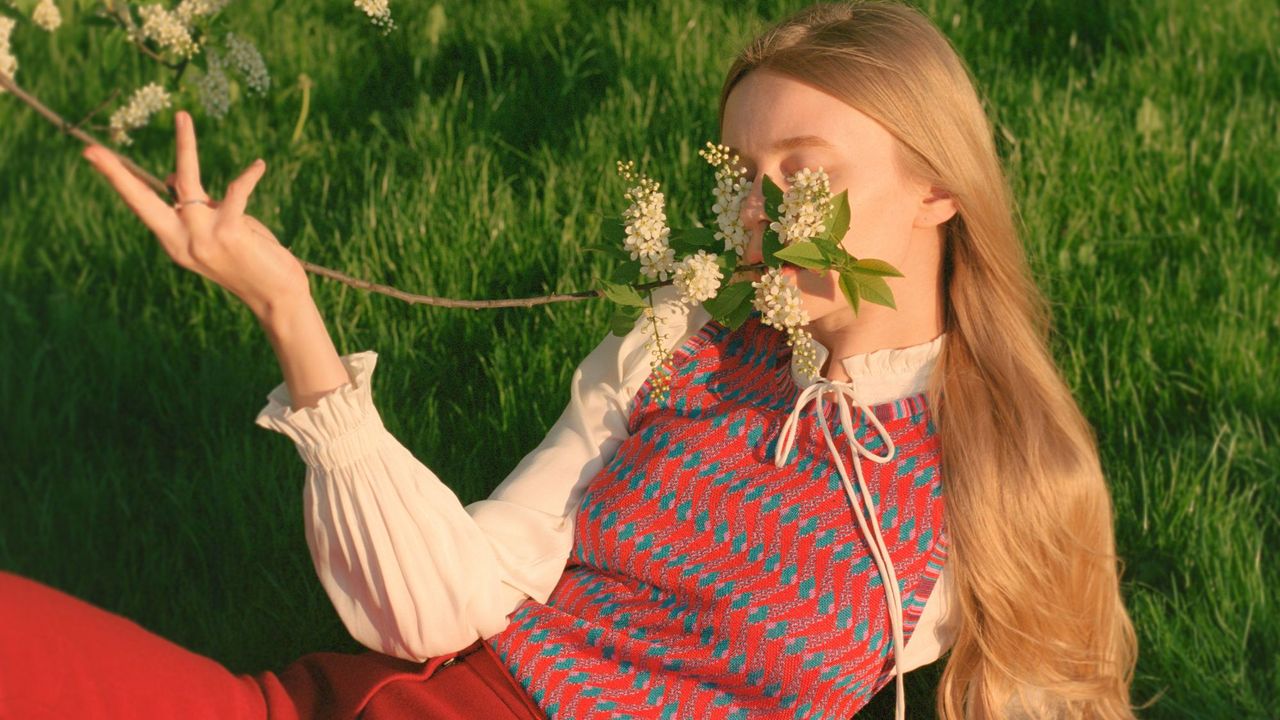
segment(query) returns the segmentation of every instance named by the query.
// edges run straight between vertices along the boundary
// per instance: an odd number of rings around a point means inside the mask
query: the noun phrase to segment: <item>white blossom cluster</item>
[[[665,281],[674,269],[675,261],[674,250],[669,245],[670,228],[666,225],[665,200],[657,182],[634,170],[634,161],[618,162],[618,173],[629,183],[637,183],[628,189],[625,196],[631,203],[622,215],[627,229],[623,247],[630,252],[631,259],[640,261],[641,271],[646,277]]]
[[[781,214],[781,219],[770,224],[770,228],[778,233],[779,240],[785,245],[815,237],[826,230],[825,219],[831,208],[831,196],[828,176],[820,166],[816,171],[804,167],[788,179],[789,186],[784,195],[783,204],[777,209]]]
[[[223,117],[229,109],[231,102],[229,81],[224,69],[223,60],[214,48],[207,48],[206,53],[206,71],[193,82],[206,113],[212,117],[219,118]]]
[[[59,9],[53,0],[40,0],[32,12],[32,21],[37,25],[49,32],[56,30],[62,23],[62,17]]]
[[[12,78],[18,69],[18,60],[11,54],[10,35],[16,24],[15,20],[6,16],[0,16],[0,73]],[[0,93],[6,92],[2,87]]]
[[[170,50],[179,56],[189,58],[195,55],[199,48],[192,38],[188,25],[174,12],[168,10],[158,3],[139,7],[138,11],[143,20],[142,27],[134,32],[132,39],[136,41],[152,39],[163,48]]]
[[[243,76],[251,89],[260,95],[264,95],[269,87],[270,79],[263,57],[252,41],[228,32],[225,37],[227,52],[226,62]]]
[[[679,291],[681,301],[687,306],[699,304],[715,296],[720,287],[723,274],[715,254],[708,254],[705,250],[699,249],[696,254],[688,256],[675,265],[673,283]]]
[[[190,26],[197,18],[211,16],[221,11],[228,4],[229,0],[182,0],[173,12],[175,16],[185,25]]]
[[[355,0],[354,4],[368,16],[375,26],[381,27],[385,33],[395,28],[395,24],[391,17],[388,0]]]
[[[742,201],[750,194],[753,185],[752,181],[745,179],[746,169],[739,164],[740,158],[724,145],[716,145],[708,141],[707,148],[699,151],[700,155],[716,168],[716,186],[713,192],[715,199],[712,209],[715,213],[719,230],[715,235],[716,239],[724,241],[725,252],[734,251],[740,258],[744,253],[750,237],[740,218]]]
[[[126,145],[132,144],[132,139],[127,136],[127,131],[146,125],[151,115],[158,111],[169,107],[171,102],[169,92],[157,83],[152,82],[136,91],[125,106],[116,110],[110,120],[110,136],[113,142]]]
[[[809,324],[809,317],[802,305],[799,289],[782,273],[780,268],[769,268],[758,281],[751,283],[755,291],[752,305],[762,313],[761,322],[767,325],[788,333],[788,342],[798,359],[801,374],[811,378],[817,378],[816,354],[811,335],[803,326]]]
[[[809,320],[807,313],[802,306],[798,288],[785,277],[780,268],[768,268],[759,281],[753,281],[752,285],[755,290],[754,305],[763,315],[762,320],[765,324],[780,330],[786,330],[808,324]]]

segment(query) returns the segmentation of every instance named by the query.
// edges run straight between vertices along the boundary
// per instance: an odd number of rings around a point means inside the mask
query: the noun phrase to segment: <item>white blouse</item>
[[[627,436],[629,402],[652,371],[640,321],[624,338],[609,334],[580,363],[572,375],[569,403],[543,439],[485,499],[463,506],[455,493],[386,430],[371,397],[371,376],[377,361],[376,351],[365,351],[341,357],[352,381],[321,397],[316,406],[293,411],[286,383],[274,387],[254,423],[292,438],[307,467],[303,493],[306,538],[319,579],[352,637],[370,649],[416,662],[454,651],[504,630],[509,616],[528,597],[545,603],[561,577],[573,543],[575,513],[587,487]],[[843,358],[842,364],[857,385],[860,403],[876,404],[922,391],[941,345],[942,337],[903,349],[884,349]],[[903,673],[936,660],[953,641],[956,620],[948,617],[945,566],[897,665]],[[671,285],[662,287],[653,296],[670,350],[680,345],[711,319],[703,308],[681,306]],[[819,368],[829,351],[818,344]]]

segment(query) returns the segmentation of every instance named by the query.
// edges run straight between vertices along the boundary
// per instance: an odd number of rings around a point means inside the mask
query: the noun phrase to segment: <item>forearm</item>
[[[290,395],[292,410],[298,410],[305,407],[315,407],[320,397],[349,382],[350,378],[331,339],[319,310],[310,294],[280,300],[272,304],[258,314],[258,319],[273,348]]]

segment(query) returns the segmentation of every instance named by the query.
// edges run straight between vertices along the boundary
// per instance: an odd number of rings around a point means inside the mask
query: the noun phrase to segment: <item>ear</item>
[[[952,218],[958,211],[955,201],[951,194],[942,189],[932,185],[920,199],[913,227],[922,228],[936,227]]]

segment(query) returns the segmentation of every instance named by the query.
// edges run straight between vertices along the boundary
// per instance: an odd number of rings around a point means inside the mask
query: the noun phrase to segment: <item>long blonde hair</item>
[[[941,440],[945,511],[951,540],[947,571],[960,624],[937,690],[938,713],[944,719],[997,717],[1133,718],[1128,695],[1137,653],[1136,636],[1120,592],[1111,500],[1102,472],[1093,433],[1056,366],[1048,348],[1049,310],[1029,271],[1014,221],[1009,189],[993,144],[992,131],[967,69],[948,41],[926,17],[906,6],[876,2],[813,5],[781,21],[750,42],[732,63],[720,95],[720,119],[731,90],[750,70],[765,68],[822,90],[879,122],[897,139],[903,169],[953,195],[959,211],[946,225],[943,259],[946,340],[926,390]]]

